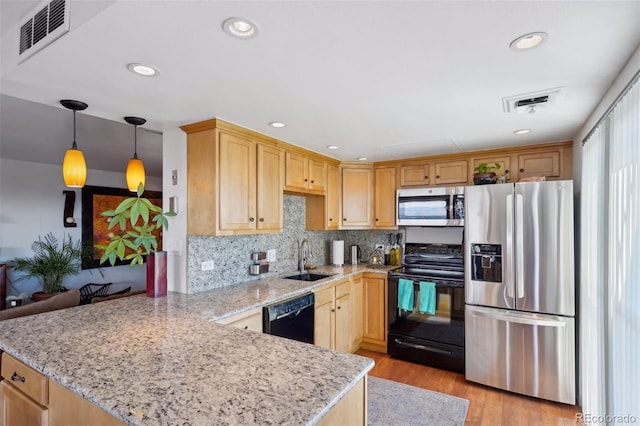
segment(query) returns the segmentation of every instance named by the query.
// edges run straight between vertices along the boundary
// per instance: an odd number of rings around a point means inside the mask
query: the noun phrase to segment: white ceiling
[[[0,0],[2,51],[0,148],[4,157],[59,163],[72,140],[72,113],[59,105],[59,99],[77,99],[90,104],[88,109],[78,115],[78,145],[85,153],[89,168],[120,171],[132,153],[133,129],[121,119],[127,114],[148,119],[144,128],[159,132],[215,116],[347,162],[363,155],[372,161],[572,139],[640,42],[640,1],[117,1],[71,1],[71,31],[21,64],[17,64],[17,22],[39,2]],[[562,95],[555,104],[534,114],[504,113],[502,98],[563,86]],[[160,176],[161,146],[161,136],[140,129],[138,151],[151,175]],[[234,40],[221,30],[223,20],[237,15],[257,22],[261,33],[253,40]],[[509,43],[519,35],[540,30],[549,34],[547,43],[526,53],[509,50]],[[152,79],[136,76],[125,67],[135,61],[158,67],[161,75]],[[267,126],[271,120],[288,123],[282,130]],[[518,136],[512,131],[531,127],[531,134]],[[329,144],[341,146],[339,151],[327,151]]]

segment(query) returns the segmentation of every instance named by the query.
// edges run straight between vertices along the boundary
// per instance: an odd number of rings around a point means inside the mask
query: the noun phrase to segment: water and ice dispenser
[[[502,282],[502,244],[477,244],[471,243],[471,279],[476,281],[495,282]]]

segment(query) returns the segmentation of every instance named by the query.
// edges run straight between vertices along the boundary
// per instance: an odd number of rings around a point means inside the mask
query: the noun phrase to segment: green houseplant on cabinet
[[[497,176],[495,172],[501,168],[500,163],[494,163],[492,166],[485,162],[479,164],[474,170],[473,180],[475,185],[491,184],[495,184],[497,180]]]
[[[100,263],[108,262],[113,266],[117,258],[123,261],[130,261],[131,266],[144,264],[146,255],[147,269],[147,296],[161,296],[166,295],[166,252],[158,252],[158,231],[168,228],[168,217],[175,216],[174,212],[163,212],[161,207],[153,204],[147,199],[143,197],[144,185],[140,184],[137,189],[135,197],[126,198],[113,210],[103,211],[101,215],[109,218],[108,230],[118,228],[120,232],[113,232],[109,244],[97,247],[104,250]]]
[[[73,242],[71,235],[63,236],[61,243],[52,233],[48,233],[43,237],[39,237],[31,246],[34,253],[33,257],[21,257],[15,258],[8,263],[16,271],[25,272],[18,280],[34,277],[38,278],[42,284],[43,291],[34,293],[32,297],[35,301],[44,299],[54,294],[65,290],[62,284],[63,279],[67,276],[75,274],[79,271],[80,264],[85,251],[82,247],[80,241]]]

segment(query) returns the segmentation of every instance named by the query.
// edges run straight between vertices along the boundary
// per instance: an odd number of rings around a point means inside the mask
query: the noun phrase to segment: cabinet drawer
[[[346,281],[341,283],[336,284],[335,297],[337,299],[345,295],[350,293],[351,288],[351,284],[350,281]]]
[[[315,298],[315,306],[323,305],[327,303],[332,303],[334,299],[334,286],[324,287],[318,290],[314,290]]]
[[[251,330],[251,331],[262,332],[263,325],[262,322],[262,309],[258,308],[245,313],[226,318],[222,320],[218,321],[218,323],[232,326],[237,328]]]
[[[42,405],[48,405],[48,381],[47,377],[12,357],[6,353],[2,353],[1,373],[2,377],[9,383],[33,400]]]

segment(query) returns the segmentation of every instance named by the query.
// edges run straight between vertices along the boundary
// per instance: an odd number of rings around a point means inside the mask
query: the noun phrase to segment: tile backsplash
[[[284,195],[284,228],[282,233],[239,236],[221,236],[217,237],[195,236],[188,237],[188,259],[187,272],[188,292],[193,293],[271,276],[294,272],[297,268],[298,242],[306,238],[310,244],[313,257],[307,262],[325,266],[331,262],[330,249],[332,240],[345,240],[345,262],[349,261],[348,247],[353,244],[361,245],[363,258],[368,258],[377,243],[386,243],[388,232],[363,230],[353,231],[305,231],[305,196]],[[249,267],[252,263],[250,256],[252,252],[270,250],[277,249],[277,261],[271,263],[269,273],[254,276],[249,274]],[[204,261],[213,261],[214,266],[212,270],[202,271],[201,266]]]

